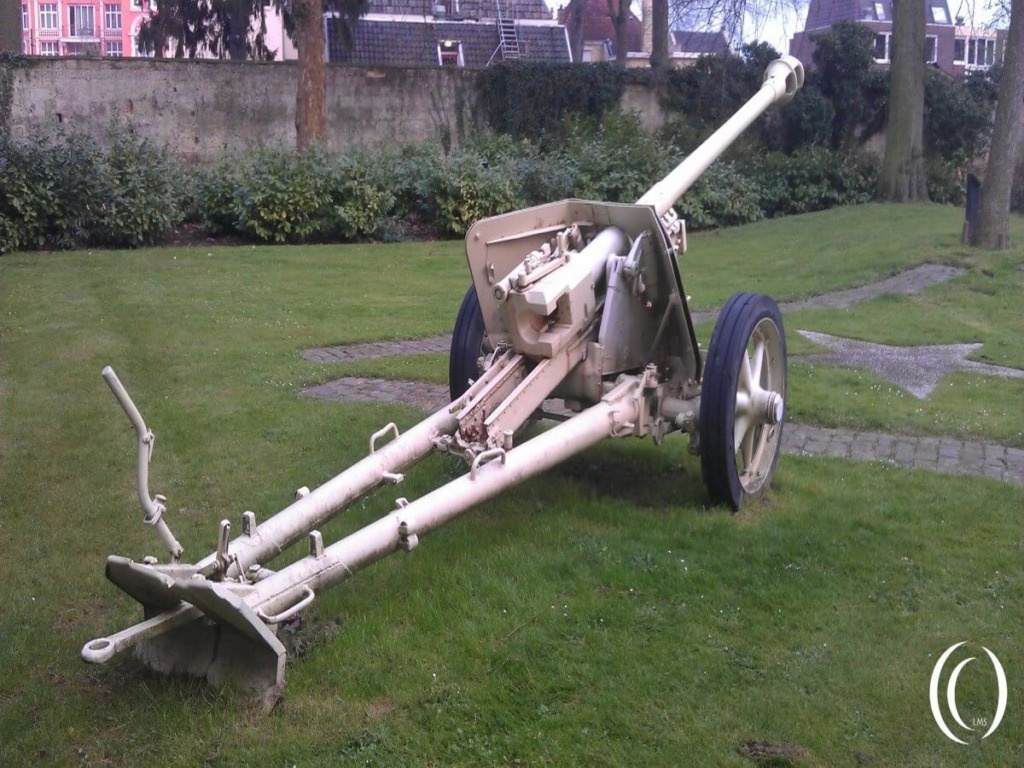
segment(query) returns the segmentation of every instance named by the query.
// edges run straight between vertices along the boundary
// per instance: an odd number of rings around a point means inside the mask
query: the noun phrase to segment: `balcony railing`
[[[122,39],[122,28],[118,27],[119,28],[104,28],[102,34],[104,39]]]

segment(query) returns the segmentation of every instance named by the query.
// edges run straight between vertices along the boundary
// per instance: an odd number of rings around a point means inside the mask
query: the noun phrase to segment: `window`
[[[104,7],[104,23],[105,29],[113,31],[122,29],[122,17],[121,6],[118,4],[106,4]]]
[[[44,41],[40,43],[40,55],[45,56],[58,56],[58,43],[55,41]]]
[[[966,59],[966,39],[962,38],[957,38],[954,42],[954,63],[965,63]]]
[[[29,16],[28,7],[25,3],[22,6],[22,26],[23,30],[29,30]]]
[[[438,61],[441,66],[459,67],[463,67],[464,63],[462,45],[460,41],[448,40],[438,42]]]
[[[944,5],[932,5],[930,9],[931,13],[931,18],[934,23],[941,24],[949,24],[950,20],[948,10]]]
[[[122,43],[119,41],[108,41],[105,45],[105,54],[109,57],[122,57]]]
[[[995,39],[977,40],[977,52],[974,64],[979,67],[991,67],[995,62]]]
[[[73,5],[69,7],[70,36],[75,37],[91,37],[95,35],[94,12],[94,7],[90,5]]]
[[[41,3],[39,6],[39,30],[57,30],[58,26],[57,19],[57,7],[56,3]],[[57,55],[56,52],[52,54],[43,54],[46,55]]]
[[[884,3],[880,2],[874,2],[875,17],[876,19],[882,21],[886,20],[886,15]]]
[[[925,45],[925,59],[926,63],[933,64],[937,62],[937,38],[934,36],[926,36]]]
[[[959,38],[955,40],[954,59],[956,63],[965,64],[968,69],[991,67],[995,62],[995,38]]]
[[[875,35],[874,50],[874,59],[878,62],[885,62],[889,61],[890,55],[890,34],[886,33],[880,33]]]

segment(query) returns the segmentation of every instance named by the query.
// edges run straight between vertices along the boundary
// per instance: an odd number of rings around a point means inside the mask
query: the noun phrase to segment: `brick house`
[[[952,17],[947,0],[921,0],[925,5],[926,37],[926,59],[928,63],[952,76],[962,76],[970,72],[987,69],[1001,58],[1005,32],[965,25],[963,18]],[[810,0],[804,31],[795,34],[789,45],[790,53],[809,66],[813,66],[814,35],[824,31],[841,21],[850,21],[865,25],[875,32],[874,54],[876,63],[887,65],[890,61],[893,9],[891,0]]]
[[[582,62],[610,61],[616,58],[616,33],[607,0],[585,0],[582,7],[581,33],[582,39]],[[730,45],[724,32],[707,32],[676,30],[670,32],[669,43],[670,65],[680,66],[693,61],[702,55],[729,53]],[[627,65],[633,67],[648,66],[653,42],[653,29],[651,24],[643,22],[644,15],[649,20],[652,12],[650,0],[641,0],[641,18],[630,12],[627,22]],[[560,13],[568,28],[572,23],[572,7],[568,6]]]
[[[326,23],[327,61],[374,66],[442,66],[480,68],[496,62],[514,60],[569,62],[571,58],[566,28],[551,17],[552,13],[541,0],[374,0],[368,13],[354,23],[351,30],[351,46],[345,46],[341,20],[328,16]]]

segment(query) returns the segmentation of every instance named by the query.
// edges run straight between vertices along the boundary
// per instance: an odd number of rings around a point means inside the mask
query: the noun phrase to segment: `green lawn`
[[[1024,490],[1000,483],[822,459],[783,457],[769,498],[737,516],[705,509],[698,462],[678,439],[660,447],[637,441],[609,441],[430,536],[413,553],[388,559],[318,598],[296,638],[283,703],[265,715],[248,692],[152,675],[129,657],[95,668],[78,660],[82,644],[140,619],[138,608],[102,577],[105,555],[158,553],[157,541],[142,523],[133,485],[134,435],[98,373],[112,363],[157,435],[150,489],[168,496],[169,522],[193,560],[215,544],[217,521],[251,508],[261,520],[287,503],[295,487],[321,483],[365,453],[367,436],[390,419],[408,427],[422,415],[407,406],[328,403],[296,396],[302,387],[359,371],[444,381],[444,357],[429,355],[340,366],[305,362],[301,349],[349,342],[418,337],[448,332],[468,281],[460,244],[205,249],[10,255],[0,259],[0,580],[0,766],[28,765],[385,765],[753,765],[745,745],[761,741],[794,765],[1009,765],[1024,759],[1023,536]],[[885,298],[847,310],[806,312],[787,319],[791,354],[814,352],[796,327],[890,343],[982,341],[985,361],[1024,367],[1022,251],[986,254],[958,246],[960,212],[948,208],[864,206],[692,237],[682,271],[696,308],[713,308],[735,290],[762,290],[785,300],[861,284],[926,261],[962,265],[967,275],[915,297]],[[927,402],[881,390],[868,374],[792,365],[790,413],[803,422],[964,435],[1022,445],[1022,382],[952,375]],[[928,709],[928,680],[939,653],[961,639],[996,652],[1010,680],[1009,707],[1000,729],[979,745],[957,746],[941,735]],[[328,542],[392,508],[395,496],[417,497],[460,470],[449,460],[434,457],[410,473],[405,484],[360,503],[324,530]],[[958,702],[964,718],[993,716],[995,687],[981,662],[963,671]]]

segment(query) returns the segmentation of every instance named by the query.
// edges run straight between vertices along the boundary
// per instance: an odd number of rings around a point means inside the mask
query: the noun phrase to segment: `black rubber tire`
[[[470,387],[470,381],[479,378],[478,360],[482,353],[485,336],[485,328],[479,303],[475,289],[471,285],[461,304],[455,323],[449,357],[449,385],[452,402],[462,395]]]
[[[760,430],[773,429],[777,432],[765,432],[764,454],[758,451],[759,465],[767,468],[759,477],[744,484],[738,465],[735,432],[736,405],[742,362],[757,327],[772,333],[777,330],[781,361],[774,362],[776,377],[781,363],[781,388],[776,379],[774,390],[780,392],[785,404],[786,390],[786,356],[785,335],[780,311],[775,301],[768,296],[750,293],[737,293],[730,298],[716,322],[703,372],[699,425],[702,475],[713,504],[725,504],[737,511],[745,499],[759,497],[770,484],[774,475],[781,441],[785,415],[776,425],[755,427]],[[758,431],[756,440],[760,441],[762,433]]]

